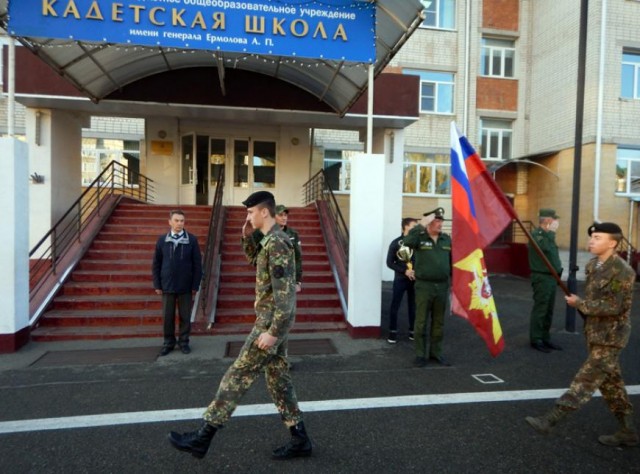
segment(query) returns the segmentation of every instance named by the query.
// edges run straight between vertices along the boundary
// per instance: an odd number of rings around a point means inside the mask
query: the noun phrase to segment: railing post
[[[57,250],[57,231],[55,227],[52,229],[51,238],[51,260],[52,270],[53,274],[56,274],[56,270]]]
[[[81,200],[79,200],[77,205],[78,209],[77,214],[77,230],[78,234],[77,239],[78,237],[78,242],[81,242],[82,240],[81,234],[82,230],[82,209]]]

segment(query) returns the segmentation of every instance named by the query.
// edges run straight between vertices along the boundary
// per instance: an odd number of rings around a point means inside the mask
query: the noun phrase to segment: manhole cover
[[[288,341],[288,354],[293,356],[306,355],[313,355],[336,354],[337,350],[330,339],[297,339]],[[225,357],[237,357],[245,341],[230,341],[226,346]]]
[[[144,362],[153,362],[157,357],[159,353],[158,347],[137,347],[135,348],[109,349],[99,350],[83,350],[55,351],[47,352],[30,366],[34,367],[61,366],[75,365],[114,364]]]

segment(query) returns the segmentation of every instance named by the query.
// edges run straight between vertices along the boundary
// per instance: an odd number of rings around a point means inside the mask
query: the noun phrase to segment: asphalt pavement
[[[616,422],[600,398],[595,398],[548,436],[537,435],[524,421],[524,416],[541,414],[552,407],[554,397],[567,387],[586,355],[580,320],[575,333],[565,332],[565,305],[558,291],[552,339],[565,349],[544,354],[529,348],[528,331],[531,290],[529,280],[495,275],[491,280],[506,341],[504,353],[493,359],[472,327],[458,316],[447,317],[445,325],[445,356],[453,364],[450,368],[432,364],[414,369],[412,345],[408,340],[406,310],[401,307],[399,343],[390,346],[385,339],[352,339],[345,333],[295,334],[292,340],[327,339],[336,353],[292,356],[294,384],[305,411],[305,423],[315,445],[312,458],[271,461],[270,450],[287,441],[287,431],[277,416],[265,409],[271,402],[262,379],[252,387],[228,425],[216,434],[210,452],[202,461],[172,449],[166,440],[167,432],[197,429],[199,414],[214,395],[219,381],[232,359],[224,356],[228,342],[242,341],[242,336],[193,337],[191,355],[175,351],[167,356],[126,363],[82,357],[48,365],[44,361],[64,351],[104,351],[117,348],[148,353],[160,348],[161,340],[145,339],[30,343],[15,354],[0,355],[0,456],[3,473],[176,473],[222,472],[388,473],[395,472],[448,473],[623,473],[640,472],[640,448],[609,448],[597,444],[598,435],[616,431]],[[640,306],[640,287],[635,288],[634,327],[631,340],[621,359],[623,374],[636,406],[640,405],[640,326],[637,322]],[[382,325],[386,328],[391,286],[384,283]]]

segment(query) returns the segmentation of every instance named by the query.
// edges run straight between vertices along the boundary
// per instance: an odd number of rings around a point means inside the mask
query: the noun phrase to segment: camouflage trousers
[[[302,420],[302,413],[299,408],[296,394],[289,372],[289,365],[286,357],[287,349],[287,337],[268,350],[259,349],[255,342],[263,330],[255,327],[247,338],[237,358],[224,375],[221,381],[215,397],[206,410],[203,417],[209,424],[220,427],[228,421],[243,396],[261,373],[265,374],[267,388],[282,418],[287,426],[291,426]]]
[[[588,348],[589,352],[588,357],[574,378],[568,390],[557,400],[555,404],[575,410],[589,401],[596,390],[599,389],[611,412],[616,414],[631,415],[633,411],[622,377],[619,362],[620,348],[590,344]]]

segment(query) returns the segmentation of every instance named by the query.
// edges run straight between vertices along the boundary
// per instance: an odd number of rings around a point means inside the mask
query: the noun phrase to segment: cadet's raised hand
[[[253,227],[250,223],[250,221],[248,217],[247,218],[242,228],[242,235],[243,237],[247,237],[249,235],[253,232]]]
[[[420,221],[420,224],[426,229],[429,225],[435,218],[435,214],[433,213],[426,216],[423,216]]]

